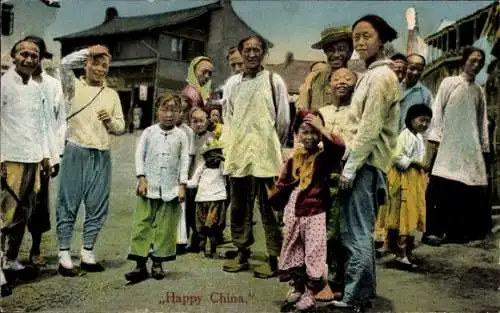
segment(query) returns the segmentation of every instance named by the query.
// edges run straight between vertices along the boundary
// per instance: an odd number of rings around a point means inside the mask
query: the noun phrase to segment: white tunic
[[[397,167],[402,170],[406,170],[410,166],[412,162],[417,162],[422,163],[424,159],[425,153],[425,146],[423,136],[420,134],[413,134],[409,129],[405,128],[398,137],[396,155],[394,162]]]
[[[207,168],[204,161],[198,166],[192,178],[187,182],[188,188],[198,188],[197,193],[195,198],[195,202],[222,201],[227,199],[227,194],[225,182],[225,179],[223,175],[223,164],[218,168]]]
[[[188,139],[184,132],[176,127],[167,131],[162,130],[157,123],[145,129],[141,136],[136,149],[135,159],[137,176],[144,175],[147,180],[147,193],[146,197],[152,199],[161,199],[166,202],[170,201],[178,196],[179,184],[187,184],[189,162]]]
[[[48,103],[49,127],[49,145],[51,156],[51,165],[59,163],[59,156],[63,154],[65,142],[66,130],[67,128],[64,98],[61,82],[57,79],[42,71],[41,77],[42,79],[39,84],[44,92],[44,95]]]
[[[487,179],[486,168],[482,152],[489,152],[487,120],[487,110],[484,92],[477,83],[467,81],[463,75],[446,78],[442,81],[433,104],[433,117],[428,140],[440,143],[432,173],[433,175],[460,182],[472,186],[487,185]]]
[[[51,155],[49,141],[49,127],[48,104],[40,85],[30,78],[26,84],[24,84],[20,75],[16,72],[14,68],[10,68],[1,78],[0,91],[1,98],[0,113],[0,162],[7,161],[25,163],[36,163],[40,162],[45,158],[50,159]]]

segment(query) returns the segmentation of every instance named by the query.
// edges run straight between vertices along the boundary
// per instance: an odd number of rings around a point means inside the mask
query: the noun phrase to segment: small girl
[[[310,112],[298,111],[293,131],[298,135],[298,139],[302,145],[296,148],[293,155],[286,163],[275,187],[270,197],[270,201],[274,208],[279,209],[284,207],[284,239],[280,256],[280,281],[291,281],[294,288],[285,301],[285,306],[294,305],[297,310],[306,310],[313,307],[316,303],[323,304],[333,300],[334,295],[326,281],[328,271],[326,265],[327,250],[326,243],[326,214],[330,207],[332,200],[330,196],[329,185],[330,173],[334,170],[340,170],[340,162],[345,149],[342,139],[327,131],[321,116]],[[324,148],[318,147],[321,141]]]
[[[205,146],[209,141],[213,140],[214,136],[212,132],[208,131],[208,114],[206,110],[201,108],[195,107],[190,111],[190,124],[194,133],[193,144],[193,156],[189,172],[189,179],[193,176],[195,170],[203,161],[203,157],[200,152],[203,146]],[[196,193],[196,189],[192,188],[188,188],[186,204],[186,213],[187,228],[190,233],[190,243],[186,250],[192,253],[196,253],[200,252],[199,237],[196,230],[196,206],[195,201]]]
[[[425,196],[426,186],[426,170],[423,164],[425,155],[424,141],[422,134],[428,129],[432,116],[432,110],[424,104],[419,104],[411,107],[408,111],[405,121],[407,128],[402,131],[398,138],[396,154],[393,168],[388,172],[389,194],[389,202],[381,207],[377,221],[378,227],[397,234],[396,236],[387,236],[386,247],[396,246],[396,261],[407,267],[415,268],[410,260],[414,237],[413,235],[416,231],[425,232],[426,210]]]
[[[166,276],[162,266],[162,262],[176,260],[177,226],[181,212],[181,204],[185,198],[189,161],[188,140],[184,132],[175,126],[181,110],[181,102],[179,97],[167,94],[159,97],[155,105],[157,111],[158,123],[146,128],[142,134],[137,146],[135,158],[138,183],[137,192],[137,205],[133,215],[130,250],[128,255],[128,259],[136,262],[136,269],[124,275],[128,282],[140,282],[149,276],[146,266],[149,257],[153,262],[151,273],[154,279],[162,279]]]
[[[188,182],[188,188],[197,188],[196,199],[195,197],[196,207],[196,228],[200,241],[200,245],[201,251],[205,252],[205,256],[209,258],[217,258],[216,247],[224,229],[226,215],[225,215],[227,195],[225,183],[225,178],[223,175],[223,163],[222,144],[215,140],[202,149],[201,153],[204,159],[195,171],[194,175]],[[207,241],[208,237],[210,244],[210,251],[206,250]]]

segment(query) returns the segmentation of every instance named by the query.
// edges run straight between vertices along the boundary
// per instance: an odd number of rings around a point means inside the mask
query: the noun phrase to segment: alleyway
[[[113,153],[113,181],[111,197],[111,211],[97,247],[97,254],[107,269],[104,273],[87,274],[76,278],[64,278],[56,274],[57,258],[54,229],[46,236],[42,247],[48,254],[49,266],[42,271],[42,275],[38,281],[18,286],[11,297],[2,300],[1,305],[6,312],[97,312],[170,312],[211,312],[215,313],[232,312],[279,312],[279,307],[288,287],[274,279],[262,280],[254,278],[250,273],[229,274],[222,271],[222,260],[208,260],[200,256],[192,254],[181,256],[175,262],[168,264],[169,275],[162,281],[148,280],[137,285],[127,286],[123,274],[134,267],[133,263],[126,261],[132,212],[135,204],[135,183],[134,164],[135,134],[115,138]],[[500,312],[500,276],[499,255],[500,233],[496,232],[496,239],[465,245],[449,245],[438,248],[423,246],[418,248],[416,253],[423,261],[419,272],[409,273],[390,268],[386,261],[381,259],[378,269],[378,297],[371,312]],[[257,244],[253,249],[259,259],[263,259],[262,229],[257,227]],[[73,256],[79,252],[82,220],[80,215],[73,247]],[[27,234],[21,257],[27,259],[27,249],[30,239]]]

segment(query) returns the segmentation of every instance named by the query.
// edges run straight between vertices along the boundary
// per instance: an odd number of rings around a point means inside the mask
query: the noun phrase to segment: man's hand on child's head
[[[313,127],[318,130],[321,130],[323,127],[323,123],[320,117],[317,116],[312,114],[308,114],[304,119],[304,122],[307,123]]]

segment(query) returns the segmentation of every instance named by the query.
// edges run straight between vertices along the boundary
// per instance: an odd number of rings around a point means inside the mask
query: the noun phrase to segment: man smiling
[[[7,261],[3,265],[4,270],[18,274],[26,268],[17,259],[28,219],[32,214],[35,198],[40,186],[40,171],[43,177],[50,175],[50,154],[48,138],[49,130],[49,119],[46,108],[46,100],[40,86],[32,79],[32,75],[38,65],[40,56],[40,49],[35,43],[22,39],[13,46],[11,53],[15,66],[2,76],[1,83],[0,136],[1,140],[0,157],[1,192],[0,201],[0,224],[2,248]]]
[[[106,47],[98,45],[73,53],[63,58],[61,69],[63,88],[66,97],[70,104],[68,118],[69,133],[60,172],[61,177],[56,206],[57,232],[59,243],[59,273],[64,276],[76,276],[69,251],[71,244],[74,225],[80,204],[83,200],[85,207],[85,220],[83,228],[83,246],[81,250],[81,268],[91,272],[99,272],[104,270],[103,266],[95,261],[94,246],[99,232],[103,225],[108,213],[111,171],[110,144],[109,134],[121,134],[124,129],[124,120],[119,97],[115,90],[105,86],[105,79],[108,73],[111,57]],[[72,66],[84,63],[85,76],[79,79],[75,78],[72,71]]]
[[[297,101],[297,109],[317,110],[322,107],[333,104],[333,97],[330,85],[330,79],[333,72],[340,68],[347,67],[347,64],[352,55],[353,50],[350,27],[346,26],[342,26],[337,28],[330,27],[322,31],[320,41],[311,46],[314,49],[322,49],[327,57],[328,65],[325,71],[316,72],[312,72],[306,79]]]

